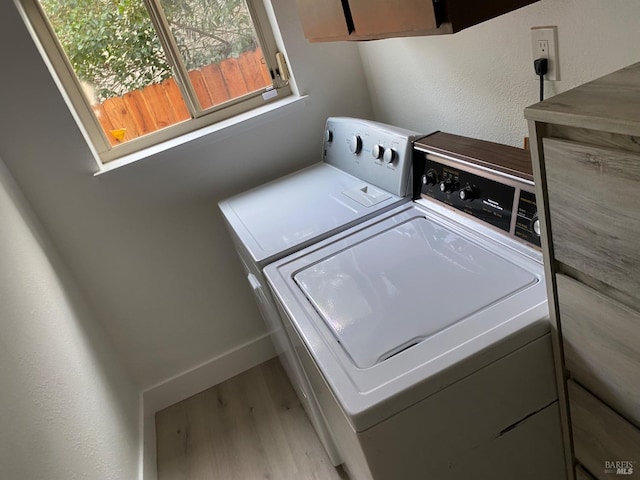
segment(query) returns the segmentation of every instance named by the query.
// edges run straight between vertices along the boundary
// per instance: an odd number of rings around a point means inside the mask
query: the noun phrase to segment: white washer
[[[511,178],[494,193],[489,189],[505,175],[489,172],[442,157],[442,164],[429,152],[424,180],[423,199],[397,208],[268,266],[265,271],[296,352],[352,479],[507,480],[564,480],[565,472],[541,252],[505,233],[521,227],[531,184]],[[476,208],[489,224],[457,211],[471,212]]]
[[[226,200],[219,204],[257,301],[283,365],[322,442],[334,465],[342,464],[343,460],[335,446],[313,393],[294,353],[263,275],[263,268],[272,262],[403,203],[409,202],[412,192],[412,141],[420,136],[414,132],[366,120],[342,117],[328,118],[324,134],[322,162]]]

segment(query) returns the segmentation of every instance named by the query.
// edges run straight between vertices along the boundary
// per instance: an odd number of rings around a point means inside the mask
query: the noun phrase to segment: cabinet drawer
[[[332,40],[346,40],[352,32],[349,31],[342,2],[339,0],[332,0],[320,2],[313,0],[296,0],[299,15],[306,37],[312,41]]]
[[[555,258],[564,263],[628,294],[636,295],[640,288],[640,251],[638,244],[640,235],[640,155],[545,137],[543,141],[550,216],[550,222]]]
[[[571,419],[576,459],[582,464],[599,480],[606,480],[616,477],[614,470],[613,475],[607,471],[611,466],[606,462],[631,462],[633,472],[623,478],[640,479],[640,471],[638,467],[640,460],[640,431],[627,422],[592,395],[573,381],[568,381],[568,387]]]
[[[576,465],[576,480],[594,480],[592,476],[588,473],[580,465]]]
[[[437,28],[436,14],[433,1],[428,0],[348,0],[354,22],[356,35],[381,35],[392,33],[431,30]]]
[[[629,420],[640,426],[640,315],[613,300],[567,276],[556,274],[558,300],[566,366],[574,378]]]

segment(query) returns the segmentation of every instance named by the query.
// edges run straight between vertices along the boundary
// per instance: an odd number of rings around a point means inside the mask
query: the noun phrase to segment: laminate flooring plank
[[[273,475],[262,444],[259,437],[255,418],[252,414],[252,408],[247,397],[247,387],[242,376],[237,376],[220,385],[220,391],[224,406],[222,410],[223,414],[222,419],[225,437],[222,441],[228,442],[230,447],[231,470],[232,478],[252,480],[261,479],[274,479]]]
[[[158,480],[348,480],[347,474],[340,468],[334,468],[326,454],[278,360],[274,359],[168,408],[156,414]]]
[[[247,390],[247,397],[250,407],[250,413],[255,422],[258,439],[264,451],[265,457],[269,463],[271,475],[269,478],[286,480],[300,478],[297,473],[297,467],[281,422],[278,416],[264,376],[264,368],[258,368],[247,371],[244,378],[250,386]]]
[[[187,463],[188,449],[187,445],[188,441],[187,424],[188,426],[187,411],[187,404],[182,402],[156,414],[156,435],[157,453],[158,479],[188,480]]]
[[[187,401],[188,415],[191,424],[189,448],[187,462],[190,479],[195,480],[205,480],[223,478],[231,478],[228,459],[229,455],[229,447],[223,442],[215,440],[222,437],[218,434],[222,428],[218,410],[215,406],[218,398],[218,390],[214,388],[193,397]]]

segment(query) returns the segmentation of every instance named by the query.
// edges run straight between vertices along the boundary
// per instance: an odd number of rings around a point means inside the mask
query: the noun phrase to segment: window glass
[[[190,118],[189,112],[178,87],[157,34],[142,0],[99,1],[91,0],[39,0],[62,47],[80,82],[84,94],[111,144],[115,145]]]
[[[255,4],[251,9],[245,0],[24,0],[29,17],[41,18],[35,28],[53,64],[76,109],[85,109],[89,117],[79,114],[96,147],[101,156],[116,158],[108,151],[134,140],[137,149],[155,142],[140,140],[148,135],[161,141],[171,137],[155,133],[173,126],[184,125],[191,119],[198,119],[198,126],[206,125],[205,117],[211,116],[211,123],[224,117],[224,109],[236,113],[242,111],[241,103],[246,101],[246,110],[270,100],[274,95],[259,97],[265,90],[287,86],[278,80],[275,86],[270,72],[273,68],[263,52],[265,37],[272,52],[269,56],[275,60],[275,42],[256,26]],[[176,134],[194,129],[187,126]]]
[[[259,49],[258,40],[247,6],[243,0],[159,0],[182,61],[188,72],[188,77],[201,109],[206,109],[271,85],[271,79]]]

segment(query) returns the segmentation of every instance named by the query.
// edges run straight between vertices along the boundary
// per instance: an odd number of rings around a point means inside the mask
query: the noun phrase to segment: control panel
[[[420,183],[420,196],[438,201],[478,219],[518,238],[538,247],[540,246],[540,227],[538,219],[533,183],[513,175],[506,175],[500,172],[491,170],[483,166],[476,166],[468,161],[461,161],[448,157],[440,157],[436,154],[416,150],[414,159],[415,165],[420,165],[421,170]]]
[[[412,194],[411,182],[412,150],[413,140],[420,136],[415,132],[400,128],[371,121],[344,117],[333,117],[328,119],[326,126],[323,145],[323,157],[324,161],[386,191],[399,196],[408,196]]]
[[[428,158],[425,163],[425,171],[422,178],[422,194],[435,199],[482,220],[508,233],[511,225],[513,203],[515,188],[455,167],[440,164]]]
[[[518,237],[539,247],[540,247],[540,222],[538,218],[535,195],[533,192],[521,190],[517,205],[517,217],[514,234]]]

